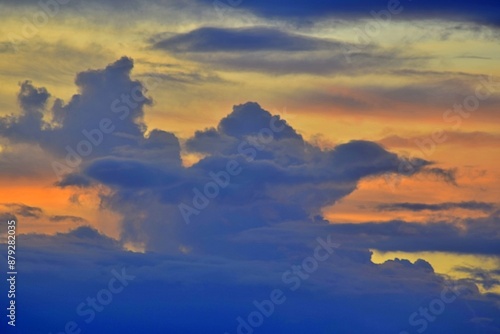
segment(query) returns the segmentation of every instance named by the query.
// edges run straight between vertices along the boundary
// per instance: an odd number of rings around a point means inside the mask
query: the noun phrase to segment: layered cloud
[[[38,145],[53,158],[52,167],[59,177],[58,186],[105,189],[100,195],[101,207],[111,209],[121,217],[121,234],[119,240],[112,239],[89,227],[81,227],[68,233],[53,236],[21,235],[24,283],[18,301],[24,305],[18,316],[35,321],[22,323],[23,334],[57,331],[73,320],[93,333],[116,331],[164,331],[186,333],[204,332],[208,333],[237,332],[239,317],[246,318],[253,309],[253,301],[265,299],[274,288],[286,292],[287,301],[258,328],[264,333],[290,331],[295,333],[364,332],[386,333],[417,330],[425,325],[429,333],[469,333],[480,330],[484,333],[494,333],[500,326],[495,296],[481,295],[472,281],[446,281],[425,261],[394,260],[378,265],[371,262],[370,248],[385,250],[440,250],[498,255],[497,211],[484,219],[418,224],[404,221],[350,225],[326,221],[321,215],[322,208],[335,203],[355,191],[361,180],[392,174],[411,177],[419,173],[429,173],[453,180],[453,174],[423,159],[400,156],[371,141],[353,140],[324,150],[310,143],[286,120],[270,113],[253,101],[238,105],[214,127],[198,131],[185,141],[184,149],[204,157],[189,167],[182,164],[180,140],[173,133],[158,129],[148,130],[144,122],[145,107],[153,102],[145,90],[148,84],[131,79],[132,60],[124,57],[103,69],[89,70],[78,74],[75,82],[79,90],[68,102],[52,98],[49,92],[27,81],[21,84],[19,96],[20,113],[0,118],[0,136],[19,145]],[[135,278],[121,294],[113,295],[113,302],[87,323],[77,310],[81,302],[105,289],[113,274],[125,267]],[[410,322],[411,315],[427,306],[447,289],[459,292],[436,322]],[[307,266],[306,260],[318,254],[318,248],[330,255],[303,279],[291,265]],[[41,216],[44,210],[15,203],[7,207],[18,216]],[[59,215],[49,217],[53,221],[84,222],[77,217]],[[126,247],[140,249],[143,253],[126,252]]]
[[[35,220],[38,223],[45,221],[56,222],[54,223],[65,222],[69,222],[77,224],[83,224],[87,225],[88,221],[83,218],[77,216],[67,215],[50,215],[45,212],[42,208],[38,207],[31,206],[21,203],[0,203],[0,216],[7,220],[12,219],[16,219],[20,218],[24,220],[29,219]]]
[[[482,0],[472,3],[465,1],[455,2],[452,7],[446,0],[435,1],[425,0],[417,4],[409,1],[388,1],[384,0],[372,1],[364,0],[355,2],[315,0],[311,2],[302,0],[294,2],[293,7],[276,0],[270,1],[258,0],[250,2],[244,1],[221,1],[197,0],[193,1],[161,0],[150,1],[130,0],[119,2],[114,0],[98,1],[87,1],[83,7],[83,0],[69,2],[60,1],[61,6],[64,10],[75,9],[81,11],[90,8],[95,10],[104,8],[108,10],[112,8],[120,12],[141,11],[152,9],[162,12],[171,9],[178,9],[189,10],[195,14],[201,10],[209,10],[218,11],[224,14],[232,10],[252,13],[260,17],[268,19],[294,20],[309,23],[313,20],[332,18],[343,20],[350,20],[377,19],[384,21],[389,20],[410,20],[429,19],[458,22],[471,22],[497,27],[500,23],[500,18],[496,13],[495,3],[487,0]],[[50,1],[41,2],[34,0],[25,1],[21,3],[14,3],[4,0],[0,2],[5,5],[26,7],[53,8],[54,4],[50,5]]]
[[[272,19],[293,19],[301,21],[307,21],[324,18],[334,18],[344,20],[371,19],[387,20],[412,19],[431,19],[447,21],[456,21],[460,22],[467,21],[496,26],[500,26],[500,17],[497,13],[495,5],[492,1],[483,0],[472,3],[465,1],[455,2],[451,7],[449,2],[443,0],[437,1],[425,0],[417,4],[409,1],[371,1],[365,0],[353,2],[316,0],[312,1],[295,1],[293,7],[277,0],[269,1],[258,0],[250,2],[243,1],[237,6],[251,11],[260,16]],[[199,0],[200,3],[211,3],[206,0]]]
[[[331,40],[310,37],[266,27],[260,27],[238,28],[232,29],[212,27],[203,27],[184,34],[178,34],[155,43],[154,48],[163,49],[175,52],[218,52],[271,51],[309,51],[333,49],[342,47],[342,43]]]
[[[107,333],[110,329],[126,333],[138,330],[154,331],[161,330],[188,333],[204,332],[209,333],[245,333],[240,318],[246,323],[255,324],[248,316],[257,309],[255,305],[269,299],[272,291],[279,289],[284,297],[254,330],[264,333],[282,331],[327,333],[333,330],[337,332],[416,333],[424,328],[429,333],[453,332],[458,333],[494,333],[498,328],[498,313],[494,297],[479,294],[472,280],[450,281],[434,273],[431,266],[421,259],[413,263],[398,259],[378,265],[371,263],[369,252],[336,245],[333,254],[328,255],[328,247],[320,248],[324,261],[317,262],[317,269],[292,273],[292,265],[301,267],[312,258],[318,245],[318,231],[312,231],[304,224],[302,232],[289,230],[286,234],[260,234],[259,238],[273,244],[265,258],[246,259],[205,255],[170,255],[155,253],[138,254],[122,250],[116,242],[87,227],[82,227],[68,233],[52,236],[30,235],[21,236],[19,242],[24,245],[20,251],[23,261],[23,289],[18,289],[19,317],[33,320],[19,323],[18,329],[27,334],[63,331],[68,322],[75,322],[80,329],[97,333]],[[115,278],[120,277],[125,287],[114,292],[110,298],[105,296]],[[319,237],[323,244],[337,240],[342,235],[320,233]],[[263,249],[263,245],[254,240],[250,243],[257,255]],[[425,311],[432,320],[426,320]]]
[[[372,44],[357,44],[298,34],[270,27],[226,28],[215,27],[202,27],[185,33],[175,34],[163,39],[151,39],[152,48],[166,51],[179,58],[192,60],[200,63],[209,64],[216,69],[223,70],[253,71],[278,74],[311,74],[320,75],[343,74],[360,74],[364,71],[375,67],[391,69],[397,66],[415,64],[421,61],[399,50],[385,50]]]
[[[437,211],[455,209],[459,209],[474,210],[483,211],[487,212],[492,211],[496,208],[496,205],[492,203],[479,202],[473,201],[466,202],[460,202],[456,203],[452,202],[448,202],[436,204],[412,203],[399,203],[381,204],[376,207],[380,210],[396,211],[400,210],[421,211],[427,210],[432,211]]]
[[[364,245],[370,248],[386,251],[396,251],[417,252],[426,251],[447,252],[467,254],[481,254],[495,256],[500,252],[500,247],[498,242],[499,236],[497,226],[499,219],[498,211],[482,218],[474,218],[458,219],[454,222],[444,221],[430,221],[425,224],[398,220],[398,221],[351,224],[335,224],[331,229],[342,234],[358,246]]]
[[[498,65],[500,15],[496,1],[392,0],[376,1],[300,0],[289,2],[270,0],[46,0],[0,1],[2,78],[0,109],[0,180],[4,188],[0,205],[0,220],[17,219],[18,288],[16,295],[18,326],[13,330],[0,321],[0,332],[27,334],[68,333],[238,333],[373,333],[377,334],[452,333],[500,333],[500,247],[497,161],[500,95]],[[0,261],[7,262],[6,228],[0,223]],[[393,252],[413,260],[396,259],[378,264],[377,258],[391,258]],[[284,298],[269,305],[278,290]],[[474,258],[478,265],[460,264]],[[5,278],[0,289],[8,292]]]
[[[500,144],[500,135],[481,131],[469,132],[445,131],[443,134],[447,139],[448,144],[464,147],[470,147],[485,146],[498,147]],[[415,136],[407,138],[395,135],[385,137],[378,141],[381,144],[390,147],[398,148],[399,147],[415,147],[417,142],[423,142],[425,138],[429,138],[432,134],[426,134],[428,135]]]

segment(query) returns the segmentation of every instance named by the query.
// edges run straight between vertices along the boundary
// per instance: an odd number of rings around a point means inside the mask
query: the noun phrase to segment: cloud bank
[[[391,152],[373,141],[354,140],[323,150],[306,141],[292,125],[253,102],[238,105],[214,127],[201,130],[186,140],[185,149],[205,157],[189,167],[182,165],[180,140],[173,133],[158,129],[148,129],[143,120],[146,106],[152,102],[143,83],[130,77],[134,61],[124,57],[102,69],[82,71],[76,78],[78,92],[67,102],[57,99],[52,102],[50,93],[28,81],[21,84],[19,96],[20,113],[0,118],[0,136],[13,143],[39,146],[53,158],[54,172],[60,176],[57,187],[104,187],[108,191],[101,193],[101,206],[120,214],[122,231],[119,240],[112,239],[87,226],[52,236],[23,234],[19,240],[23,269],[19,316],[22,334],[58,332],[71,320],[91,333],[121,332],[224,333],[244,333],[256,303],[269,299],[271,290],[280,289],[286,299],[255,329],[263,333],[291,332],[296,333],[413,333],[424,328],[429,333],[496,333],[499,329],[498,296],[480,294],[474,282],[448,280],[436,274],[426,261],[395,260],[380,264],[372,263],[369,249],[417,251],[432,250],[489,254],[498,254],[498,211],[485,218],[455,222],[430,222],[424,225],[404,221],[350,225],[326,221],[321,214],[321,209],[337,202],[355,190],[361,180],[395,173],[409,178],[418,173],[449,174],[423,159],[413,158],[408,171],[408,159]],[[92,296],[103,297],[114,272],[124,269],[136,278],[121,292],[113,295],[113,302],[102,299],[91,322],[79,313],[79,305]],[[10,204],[17,216],[42,215],[42,210],[22,204]],[[127,252],[126,245],[140,245],[144,253]],[[80,222],[77,217],[52,216],[54,222],[65,220]],[[312,261],[319,255],[318,244],[322,246],[323,261]],[[422,314],[421,308],[430,309],[432,321]],[[340,246],[329,252],[332,243]]]

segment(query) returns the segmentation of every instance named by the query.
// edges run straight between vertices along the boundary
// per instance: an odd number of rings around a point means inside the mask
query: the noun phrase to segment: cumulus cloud
[[[209,245],[205,245],[209,237],[248,229],[295,220],[303,220],[320,213],[321,208],[334,203],[354,190],[359,179],[390,173],[403,173],[402,165],[408,162],[370,141],[353,141],[339,145],[331,150],[323,151],[307,142],[284,120],[265,111],[256,102],[234,106],[233,112],[221,120],[217,127],[196,132],[186,143],[187,149],[207,155],[203,159],[188,168],[173,171],[165,169],[153,169],[143,162],[101,160],[93,162],[84,172],[85,176],[93,178],[106,185],[115,186],[116,193],[106,199],[109,205],[118,209],[126,207],[125,237],[137,242],[144,231],[150,228],[147,239],[151,247],[163,249],[167,245],[155,229],[166,230],[175,243],[187,243],[200,251]],[[209,192],[207,186],[228,177],[226,169],[231,163],[237,172],[210,202],[202,211],[197,205],[197,194]],[[412,159],[413,173],[425,171],[430,163],[420,159]],[[199,228],[188,233],[186,221],[199,223]],[[147,226],[137,225],[138,215],[147,216]],[[131,193],[132,186],[142,188],[142,193]],[[193,234],[203,233],[206,240],[196,239]],[[127,178],[121,174],[131,172]],[[178,205],[185,205],[180,211]]]
[[[111,193],[102,196],[102,204],[123,215],[123,240],[145,244],[147,249],[179,252],[179,247],[188,246],[202,253],[219,233],[229,234],[288,221],[307,220],[320,213],[323,207],[333,204],[353,191],[361,179],[390,173],[410,176],[416,173],[426,173],[451,178],[447,171],[431,166],[431,162],[416,158],[408,160],[386,150],[374,142],[355,140],[325,151],[309,143],[285,120],[273,115],[254,102],[238,105],[214,128],[198,131],[186,141],[187,150],[205,155],[203,159],[188,168],[182,167],[179,141],[174,134],[157,129],[147,132],[143,122],[144,106],[152,102],[146,95],[143,84],[130,78],[133,63],[131,59],[124,57],[100,70],[87,70],[77,75],[75,82],[79,90],[67,104],[57,98],[49,111],[46,106],[49,94],[44,88],[35,88],[31,82],[22,83],[20,96],[21,116],[13,115],[0,119],[0,134],[11,141],[38,145],[55,156],[54,169],[61,177],[57,185],[63,187],[73,186],[84,187],[100,184],[111,188]],[[196,232],[192,233],[185,223],[193,221],[202,224]],[[206,195],[215,181],[218,185],[217,196]],[[238,173],[225,181],[228,166]],[[209,203],[200,209],[199,200]],[[409,172],[406,167],[409,162],[413,167]],[[46,112],[53,117],[48,122]],[[30,136],[23,135],[29,130]]]
[[[65,146],[76,147],[81,140],[85,139],[84,130],[90,131],[99,127],[103,119],[119,120],[118,116],[123,117],[123,122],[114,122],[114,134],[100,145],[96,145],[94,154],[111,152],[115,147],[134,142],[134,137],[140,136],[144,130],[141,122],[143,114],[142,107],[151,101],[142,95],[143,87],[141,83],[129,79],[129,73],[132,68],[132,61],[127,58],[123,58],[115,63],[110,65],[104,70],[90,70],[79,74],[75,81],[81,92],[73,96],[69,102],[65,103],[59,99],[55,101],[51,111],[45,109],[49,95],[45,88],[35,88],[31,82],[27,81],[22,84],[19,99],[22,110],[22,115],[5,117],[0,120],[0,134],[15,142],[27,142],[38,144],[50,152],[63,157],[68,151]],[[44,114],[51,112],[52,121],[44,121]],[[136,94],[138,102],[131,101],[132,91]],[[124,99],[119,101],[123,94]]]
[[[50,95],[45,88],[36,88],[31,81],[22,82],[19,98],[22,114],[0,117],[0,135],[14,143],[26,143],[39,146],[53,157],[51,163],[53,171],[60,176],[68,174],[84,165],[86,161],[106,156],[112,156],[126,158],[131,155],[145,159],[151,158],[152,153],[155,159],[162,151],[161,161],[180,165],[179,144],[175,136],[160,130],[153,130],[146,136],[146,127],[143,121],[144,107],[153,101],[144,95],[146,90],[142,83],[130,78],[130,72],[133,67],[133,60],[124,57],[102,70],[90,70],[78,73],[75,82],[79,90],[67,103],[59,99],[55,100],[49,111],[47,107],[48,99]],[[77,179],[73,178],[62,180],[61,185],[70,184]]]
[[[205,157],[190,167],[181,164],[179,139],[172,133],[159,129],[147,130],[143,120],[145,106],[152,100],[145,96],[144,85],[130,77],[133,61],[123,58],[103,69],[85,71],[77,75],[78,93],[67,103],[56,99],[51,109],[47,108],[49,93],[27,81],[22,89],[21,114],[0,118],[0,134],[12,142],[39,145],[62,163],[75,162],[67,148],[81,151],[84,139],[93,151],[80,157],[81,162],[62,174],[58,187],[105,187],[109,190],[100,196],[101,206],[120,214],[122,232],[119,240],[112,239],[87,226],[53,236],[21,235],[25,285],[20,294],[20,318],[41,319],[37,322],[23,322],[24,334],[56,330],[75,317],[93,333],[109,332],[110,324],[117,331],[178,331],[183,333],[236,331],[236,318],[250,313],[253,299],[267,298],[274,287],[287,291],[287,303],[263,324],[262,332],[292,331],[296,333],[323,332],[397,332],[409,328],[408,317],[422,306],[422,295],[432,301],[448,284],[424,261],[393,260],[380,265],[372,264],[369,248],[403,250],[444,250],[460,252],[497,254],[499,237],[495,227],[499,215],[493,212],[487,219],[462,222],[466,229],[442,221],[427,225],[398,222],[355,224],[333,224],[321,217],[321,209],[338,201],[354,191],[361,180],[390,173],[411,176],[418,173],[447,174],[424,159],[411,159],[412,171],[407,170],[408,159],[391,152],[373,141],[353,140],[324,150],[310,143],[284,119],[270,113],[253,101],[238,105],[214,127],[198,131],[186,141],[186,148]],[[469,333],[483,328],[483,324],[472,321],[477,315],[490,320],[488,333],[500,327],[493,297],[481,295],[473,283],[467,282],[467,289],[428,332]],[[110,279],[109,272],[122,266],[138,279],[121,295],[89,325],[75,314],[75,308],[88,297],[103,289]],[[300,290],[291,291],[290,286],[282,277],[291,267],[315,253],[318,237],[341,243],[326,263],[318,264],[318,271],[304,279]],[[17,215],[40,214],[36,209],[13,205]],[[53,222],[64,220],[83,223],[77,216],[50,216]],[[124,249],[137,244],[145,253],[133,253]],[[39,300],[49,300],[51,313],[46,312],[47,305]],[[467,314],[471,306],[479,314]],[[31,136],[22,136],[29,129]]]
[[[364,0],[353,3],[338,0],[334,1],[318,0],[309,1],[299,0],[290,5],[274,0],[270,1],[258,0],[251,2],[215,2],[208,0],[181,1],[177,0],[154,0],[150,1],[134,0],[118,1],[114,0],[98,1],[89,1],[75,0],[60,6],[65,10],[76,10],[80,12],[90,9],[95,11],[112,10],[118,13],[139,12],[150,10],[153,15],[157,12],[163,13],[174,9],[187,11],[196,15],[201,10],[214,10],[218,8],[221,12],[230,8],[245,12],[250,12],[262,18],[272,20],[295,20],[300,22],[309,23],[313,20],[333,18],[343,20],[358,20],[378,18],[382,20],[388,19],[382,14],[388,12],[391,16],[390,20],[426,20],[449,21],[461,23],[469,22],[496,27],[500,26],[500,18],[496,10],[495,3],[487,0],[480,0],[473,3],[462,1],[455,2],[450,8],[448,1],[442,0],[437,1],[423,0],[417,4],[398,1],[374,1]],[[1,0],[0,3],[7,6],[41,8],[39,0],[28,0],[21,3]]]

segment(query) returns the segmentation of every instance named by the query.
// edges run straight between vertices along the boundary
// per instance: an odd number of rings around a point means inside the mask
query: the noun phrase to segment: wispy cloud
[[[492,203],[479,202],[473,201],[468,201],[466,202],[448,202],[435,204],[415,203],[397,203],[381,204],[377,206],[377,210],[398,211],[406,211],[404,210],[413,211],[438,211],[454,209],[461,209],[482,211],[487,212],[491,212],[497,208],[496,204]]]

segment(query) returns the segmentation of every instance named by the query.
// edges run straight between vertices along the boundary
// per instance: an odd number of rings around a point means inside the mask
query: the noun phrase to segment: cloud
[[[171,72],[167,73],[149,72],[143,73],[137,76],[145,79],[149,78],[158,80],[162,82],[168,82],[176,84],[191,84],[214,83],[220,83],[225,81],[216,74],[212,73],[205,73],[197,71],[192,72]]]
[[[50,110],[47,107],[49,94],[45,88],[37,88],[29,81],[23,82],[19,96],[21,114],[0,117],[0,135],[15,144],[23,144],[38,145],[49,154],[51,168],[59,177],[77,170],[91,160],[106,156],[126,158],[131,155],[144,160],[154,158],[156,162],[180,164],[180,147],[176,137],[166,132],[154,129],[146,136],[147,129],[143,122],[144,106],[153,103],[145,94],[143,83],[130,79],[130,72],[133,67],[133,60],[124,57],[102,70],[90,70],[79,73],[75,80],[80,92],[72,96],[68,103],[56,98]],[[70,180],[67,175],[61,182],[62,186],[73,184],[88,185],[88,181],[83,177],[71,176]],[[156,158],[162,152],[162,158]]]
[[[105,158],[96,160],[84,171],[86,176],[101,182],[105,184],[123,187],[128,187],[139,188],[160,186],[166,184],[170,184],[177,180],[176,174],[169,174],[167,171],[161,170],[151,165],[135,160],[130,160]]]
[[[405,68],[407,69],[401,69],[393,70],[389,72],[390,74],[404,77],[415,78],[422,77],[435,78],[433,79],[439,78],[443,78],[447,79],[452,78],[461,78],[465,79],[469,78],[476,79],[477,82],[485,76],[476,74],[464,72],[456,71],[446,71],[424,70],[420,70]],[[455,57],[458,58],[469,58],[465,56],[463,57]],[[474,56],[470,58],[475,58]]]
[[[449,252],[465,254],[479,254],[496,256],[500,251],[498,240],[500,236],[496,228],[499,219],[498,212],[494,211],[486,217],[476,218],[457,219],[453,222],[445,221],[429,221],[425,224],[399,220],[384,222],[370,222],[355,224],[332,224],[331,231],[342,234],[344,242],[351,242],[355,245],[386,251],[398,251],[411,252],[432,251]]]
[[[466,146],[477,147],[477,145],[493,147],[498,147],[500,144],[500,135],[493,133],[481,131],[468,132],[454,131],[444,131],[443,136],[447,140],[441,144],[444,145],[456,145],[462,147]],[[382,145],[393,148],[400,147],[415,147],[420,143],[424,142],[427,139],[432,138],[432,133],[408,137],[403,137],[396,135],[387,136],[377,141]]]
[[[183,34],[178,34],[155,43],[154,48],[175,52],[243,52],[266,51],[309,51],[335,49],[341,47],[342,43],[336,41],[311,37],[283,31],[273,28],[264,27],[234,28],[203,27]]]
[[[472,281],[476,284],[480,284],[486,288],[486,289],[490,289],[497,286],[500,286],[500,269],[492,270],[487,270],[480,268],[474,268],[459,266],[454,269],[456,270],[470,275]]]
[[[422,211],[426,210],[431,211],[438,211],[454,209],[461,209],[483,211],[488,212],[493,211],[496,207],[496,205],[492,203],[481,202],[471,201],[465,202],[448,202],[436,204],[412,203],[397,203],[381,204],[377,206],[377,209],[383,211],[402,211],[406,210],[413,211]]]
[[[311,101],[315,101],[315,111],[330,114],[353,116],[353,114],[371,117],[376,113],[378,117],[403,120],[429,118],[435,119],[440,123],[432,132],[443,131],[444,144],[455,140],[467,146],[467,139],[477,143],[484,138],[484,144],[495,143],[497,135],[493,133],[489,135],[485,132],[471,132],[466,139],[467,133],[459,131],[473,114],[474,119],[487,122],[498,118],[497,110],[500,105],[500,95],[498,91],[498,78],[492,76],[476,75],[463,75],[451,76],[445,79],[444,75],[424,74],[421,79],[417,79],[395,85],[375,85],[370,82],[353,87],[339,84],[317,89],[305,89],[285,96],[295,105],[307,108]],[[388,72],[375,70],[376,66],[372,66],[357,74],[365,74],[384,75]],[[414,135],[411,139],[428,140],[432,133],[427,136]],[[410,147],[416,147],[417,143],[408,142]],[[399,143],[395,140],[386,143]]]
[[[2,173],[1,178],[5,180],[13,180],[21,178],[41,178],[53,175],[52,169],[50,165],[51,160],[47,152],[37,146],[25,143],[19,143],[15,144],[11,143],[7,140],[0,137],[0,166]]]
[[[41,208],[37,207],[30,206],[20,203],[5,203],[1,205],[11,210],[16,215],[18,215],[24,217],[35,218],[39,218],[43,214],[43,210]]]
[[[306,142],[300,134],[284,120],[265,111],[256,103],[251,102],[235,106],[230,114],[222,119],[216,127],[196,132],[194,136],[186,141],[186,149],[206,155],[203,159],[188,168],[153,167],[150,163],[138,160],[99,159],[94,161],[81,172],[86,177],[112,187],[115,192],[105,197],[104,205],[124,215],[122,238],[131,242],[145,243],[147,249],[178,252],[179,247],[189,246],[196,252],[206,252],[225,253],[225,247],[234,247],[221,239],[215,249],[210,242],[211,238],[290,221],[305,220],[354,191],[359,180],[388,173],[411,175],[421,172],[436,175],[447,174],[444,170],[429,168],[430,162],[420,159],[412,159],[413,170],[409,172],[404,167],[408,161],[372,142],[359,140],[346,143],[324,151]],[[200,211],[196,207],[196,198],[206,197],[207,186],[215,180],[222,185],[215,196],[209,196],[209,204]],[[189,222],[200,225],[194,232],[186,226],[186,216],[179,208],[180,203],[190,207],[195,214],[187,213]],[[234,164],[239,172],[231,178],[225,170],[229,164]],[[146,219],[147,225],[138,223]],[[164,237],[173,243],[166,243]]]
[[[55,183],[55,185],[60,187],[62,188],[70,186],[83,187],[81,188],[89,187],[91,184],[91,180],[88,178],[84,176],[76,174],[68,174],[63,176],[60,180]]]
[[[114,0],[98,1],[87,1],[75,0],[61,6],[65,11],[72,10],[84,13],[90,9],[96,12],[101,11],[114,11],[115,15],[123,13],[137,12],[147,12],[153,15],[159,13],[165,15],[173,11],[179,15],[186,11],[196,17],[202,11],[219,11],[224,13],[228,9],[235,9],[235,11],[248,12],[268,20],[281,20],[296,21],[309,24],[314,21],[325,19],[334,19],[351,21],[376,18],[384,23],[388,20],[386,12],[390,14],[390,20],[426,20],[449,21],[461,23],[470,22],[497,27],[500,23],[500,17],[497,13],[495,3],[487,0],[480,0],[473,3],[465,1],[455,2],[451,8],[446,0],[435,1],[423,0],[418,3],[414,3],[399,1],[374,1],[364,0],[351,3],[338,0],[333,1],[319,0],[308,1],[299,0],[290,5],[276,0],[268,1],[260,0],[229,3],[224,1],[216,2],[209,0],[179,1],[169,0],[160,0],[148,1],[136,0],[118,1]],[[37,0],[28,0],[21,3],[2,0],[0,3],[12,7],[42,8]]]
[[[452,184],[456,186],[458,185],[456,179],[457,170],[455,169],[445,169],[433,167],[432,168],[428,168],[422,169],[421,173],[426,174],[432,177],[436,177],[436,178],[444,181],[445,182]]]
[[[8,42],[0,42],[0,54],[13,53],[15,52],[15,48],[13,47],[12,43]]]
[[[486,87],[489,94],[486,99],[481,99],[481,106],[483,107],[487,104],[495,103],[496,104],[500,101],[494,89],[493,85],[487,83],[486,77],[480,78],[461,78],[431,79],[425,82],[405,85],[397,87],[383,87],[377,86],[367,87],[367,91],[372,93],[392,102],[398,102],[418,105],[425,101],[425,105],[444,108],[451,109],[454,103],[461,102],[468,96],[475,96],[478,87]],[[495,82],[491,77],[490,82]]]
[[[283,120],[276,116],[273,117],[270,113],[264,110],[256,103],[251,102],[241,105],[235,106],[232,113],[225,117],[219,122],[218,131],[223,134],[241,140],[248,136],[255,136],[259,135],[260,131],[269,127],[274,126],[274,131],[273,138],[276,138],[277,140],[288,139],[302,140],[302,137],[289,125]]]
[[[36,111],[44,108],[50,95],[45,88],[35,88],[31,81],[24,81],[21,85],[20,93],[18,94],[18,98],[20,105],[22,109],[28,111]]]
[[[79,142],[90,139],[85,137],[83,130],[88,132],[100,128],[100,123],[104,118],[113,121],[114,133],[99,145],[94,145],[94,154],[109,152],[116,147],[134,142],[134,136],[142,135],[144,129],[141,121],[143,114],[142,107],[152,101],[142,95],[143,87],[139,82],[130,80],[128,75],[133,66],[132,61],[127,58],[123,58],[101,71],[90,70],[79,74],[76,79],[76,83],[79,87],[81,94],[75,94],[67,104],[57,98],[51,110],[52,122],[44,121],[44,114],[51,114],[44,108],[47,102],[48,94],[44,88],[35,88],[31,82],[27,81],[22,84],[19,98],[22,112],[20,116],[4,117],[0,119],[0,134],[15,142],[22,142],[37,143],[45,149],[59,156],[63,156],[69,152],[66,145],[75,150]],[[130,101],[132,92],[136,94],[138,101]],[[122,122],[118,122],[118,116],[123,117]],[[124,101],[119,100],[124,95]],[[119,135],[125,133],[129,136]]]
[[[375,1],[364,0],[355,2],[316,0],[312,1],[298,0],[291,5],[275,0],[270,1],[262,0],[255,1],[242,3],[239,7],[252,12],[259,16],[271,19],[293,20],[309,22],[316,19],[334,18],[344,20],[357,20],[378,18],[379,22],[386,20],[430,20],[455,21],[460,22],[467,21],[496,26],[500,26],[500,17],[497,13],[495,4],[487,0],[482,0],[472,3],[465,1],[456,2],[451,8],[448,2],[443,0],[436,1],[426,0],[416,3],[397,1]],[[210,2],[206,0],[198,0],[199,3],[206,4]]]
[[[188,59],[205,65],[209,64],[215,69],[231,71],[252,71],[284,75],[289,74],[312,74],[319,75],[342,74],[365,74],[364,69],[371,69],[375,66],[380,69],[390,69],[403,64],[414,64],[421,61],[396,50],[384,50],[372,44],[368,45],[355,44],[329,39],[298,34],[268,27],[232,28],[208,27],[202,27],[185,33],[175,34],[159,40],[153,37],[150,41],[153,48],[168,52],[180,59]]]
[[[301,279],[294,275],[294,281],[283,280],[283,274],[313,254],[318,242],[306,228],[305,234],[295,230],[291,239],[278,238],[273,240],[281,245],[277,256],[265,259],[243,259],[184,254],[175,256],[158,253],[133,253],[122,249],[117,243],[88,227],[81,227],[70,232],[53,236],[33,235],[22,235],[18,241],[24,245],[19,251],[24,263],[23,281],[25,289],[19,289],[17,300],[22,307],[17,314],[37,321],[19,322],[17,327],[25,334],[63,330],[67,322],[74,321],[83,330],[98,334],[109,332],[110,325],[117,331],[129,333],[139,328],[149,331],[181,331],[185,333],[237,333],[238,317],[245,319],[256,309],[254,303],[268,299],[271,291],[279,288],[286,298],[258,327],[259,332],[270,333],[289,331],[296,333],[321,332],[353,332],[398,333],[404,330],[414,332],[420,327],[408,321],[411,315],[437,298],[455,296],[452,302],[445,304],[445,310],[437,315],[436,321],[428,323],[427,333],[441,333],[451,330],[455,333],[494,333],[499,328],[497,298],[480,294],[474,284],[467,280],[448,281],[434,273],[431,266],[421,259],[414,263],[397,259],[378,264],[370,263],[370,253],[364,250],[346,248],[342,245],[326,260],[318,264],[318,269]],[[88,298],[97,296],[111,282],[113,270],[133,278],[120,293],[114,294],[110,304],[100,304],[103,308],[88,322],[88,314],[76,311]],[[473,321],[479,317],[490,320],[488,324]],[[298,241],[304,246],[300,249],[293,241]],[[49,304],[51,312],[43,313]],[[290,252],[279,251],[284,247],[288,248]],[[50,300],[43,305],[39,300]]]
[[[55,222],[68,221],[75,223],[83,223],[87,224],[89,222],[83,218],[77,216],[65,215],[53,215],[55,216],[50,216],[49,219],[51,222]]]
[[[199,131],[186,141],[186,148],[205,157],[188,168],[181,164],[179,140],[173,133],[158,129],[148,131],[143,121],[144,107],[153,100],[145,95],[143,84],[130,78],[133,61],[125,57],[101,69],[83,71],[75,77],[79,92],[66,103],[56,99],[51,109],[47,108],[46,91],[27,83],[20,114],[0,118],[0,134],[13,142],[39,146],[66,164],[69,146],[77,151],[83,141],[99,143],[60,179],[58,186],[107,188],[99,195],[101,207],[112,210],[121,217],[121,234],[118,240],[112,239],[87,226],[53,236],[29,234],[20,236],[24,283],[19,296],[19,318],[38,320],[19,323],[25,334],[56,331],[72,319],[91,333],[108,332],[112,325],[116,332],[156,331],[191,333],[236,332],[236,318],[251,313],[253,300],[263,300],[275,287],[287,292],[287,302],[258,329],[265,333],[289,331],[296,333],[358,332],[398,333],[409,328],[408,317],[422,306],[422,295],[431,300],[440,294],[448,283],[424,261],[393,260],[379,265],[372,263],[370,249],[414,251],[439,250],[469,253],[498,254],[498,213],[493,212],[487,218],[455,222],[432,222],[426,225],[400,221],[349,225],[326,221],[321,215],[321,209],[335,203],[354,191],[361,180],[386,174],[403,174],[407,176],[424,173],[450,178],[452,173],[432,166],[432,162],[421,159],[410,159],[413,168],[409,173],[405,168],[409,159],[390,152],[375,142],[354,140],[324,150],[310,143],[286,120],[270,113],[253,101],[237,105],[214,127]],[[468,287],[437,321],[429,326],[429,333],[469,333],[479,330],[488,333],[500,328],[495,296],[481,295],[472,282],[464,282]],[[75,311],[78,305],[108,286],[111,271],[126,268],[136,279],[88,324]],[[300,290],[290,291],[291,284],[283,281],[283,274],[312,255],[317,247],[318,238],[329,238],[342,246],[318,266],[318,270],[302,281]],[[48,220],[86,223],[77,216],[51,215]],[[100,124],[105,117],[116,128],[108,134]],[[472,320],[478,317],[491,320],[487,329]],[[37,210],[14,205],[19,212],[37,214]],[[188,225],[180,204],[191,207]],[[145,252],[134,253],[125,249],[132,244]],[[100,129],[103,138],[94,131],[92,137],[82,132]]]
[[[54,169],[61,177],[57,183],[59,187],[105,185],[112,191],[102,197],[102,205],[123,215],[123,241],[145,244],[146,249],[178,252],[180,246],[187,245],[199,251],[211,248],[210,238],[223,234],[290,221],[303,220],[320,213],[322,208],[332,204],[354,191],[361,179],[390,173],[410,176],[416,173],[425,173],[439,176],[450,182],[454,179],[449,172],[432,166],[431,162],[416,158],[408,160],[386,150],[374,142],[354,140],[325,151],[309,143],[285,120],[273,115],[254,102],[237,105],[215,128],[198,131],[186,141],[186,149],[205,155],[203,159],[188,168],[182,166],[179,141],[174,134],[156,128],[147,133],[143,122],[144,108],[152,100],[143,94],[144,84],[129,77],[134,64],[131,59],[124,57],[100,70],[88,70],[78,74],[75,81],[80,91],[67,104],[56,98],[51,111],[46,110],[48,92],[27,82],[21,87],[21,116],[14,115],[0,119],[0,133],[10,141],[38,145],[55,156],[57,164],[65,168]],[[207,184],[220,181],[230,164],[239,171],[201,213],[196,208],[188,219],[206,224],[192,236],[187,233],[185,212],[178,208],[182,204],[194,207],[197,191],[204,193]],[[196,238],[196,234],[205,234],[205,239]],[[53,121],[45,121],[48,112]],[[409,162],[413,167],[409,172],[406,167]],[[166,236],[173,244],[165,243]],[[29,128],[30,136],[24,135]]]
[[[4,207],[6,211],[0,211],[0,216],[5,218],[5,220],[10,219],[18,219],[18,217],[22,217],[22,220],[31,219],[37,223],[45,222],[56,223],[65,222],[69,222],[77,224],[83,224],[87,225],[88,221],[81,217],[70,215],[51,215],[46,213],[42,208],[31,206],[21,203],[4,203],[0,205],[0,206]]]

